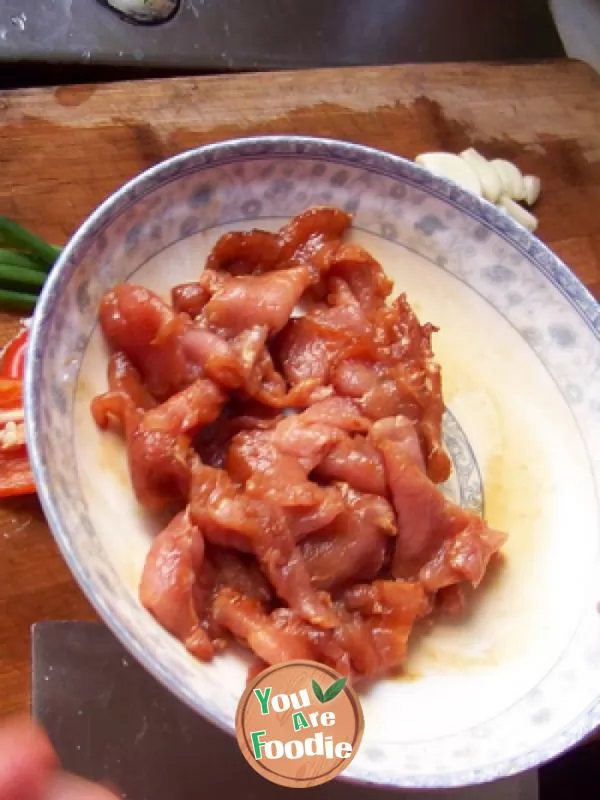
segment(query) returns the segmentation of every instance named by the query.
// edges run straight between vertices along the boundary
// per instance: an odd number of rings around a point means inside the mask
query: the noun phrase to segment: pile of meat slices
[[[174,287],[170,305],[142,286],[118,285],[103,297],[99,322],[112,352],[108,369],[109,392],[93,399],[92,412],[98,426],[120,428],[126,441],[132,485],[139,502],[148,509],[173,509],[173,520],[153,542],[141,577],[141,603],[199,659],[207,660],[233,640],[243,642],[256,656],[256,668],[292,659],[319,660],[354,678],[379,676],[403,664],[412,627],[441,606],[457,612],[464,603],[463,586],[480,584],[490,560],[507,539],[474,514],[447,500],[436,485],[448,479],[451,466],[443,445],[440,369],[431,356],[432,325],[421,325],[403,295],[389,302],[392,285],[375,259],[358,244],[343,241],[352,217],[336,208],[312,208],[294,218],[277,233],[257,230],[225,234],[216,244],[197,282]]]

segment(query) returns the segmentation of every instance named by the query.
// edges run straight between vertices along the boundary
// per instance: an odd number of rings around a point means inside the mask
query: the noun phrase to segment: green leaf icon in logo
[[[324,702],[328,702],[332,700],[340,694],[347,682],[347,678],[343,677],[335,681],[326,691],[324,697]]]
[[[344,677],[337,680],[324,692],[315,680],[312,681],[312,685],[313,691],[317,699],[322,703],[326,703],[334,699],[340,694],[347,682],[347,678]]]
[[[317,681],[313,679],[312,684],[313,691],[316,697],[321,703],[325,702],[324,694],[322,690]]]

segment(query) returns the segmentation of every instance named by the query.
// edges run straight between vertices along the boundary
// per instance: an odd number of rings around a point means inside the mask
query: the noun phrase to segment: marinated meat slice
[[[240,434],[232,441],[227,460],[227,470],[239,481],[245,481],[248,493],[269,501],[285,511],[287,520],[296,540],[330,523],[344,508],[343,498],[335,487],[321,487],[308,479],[308,474],[335,442],[345,435],[344,431],[362,429],[366,424],[350,401],[339,398],[331,398],[315,404],[300,414],[289,416],[279,421],[271,431],[257,431]]]
[[[334,371],[340,363],[354,357],[357,351],[372,361],[377,355],[370,331],[362,328],[357,333],[355,324],[350,324],[352,315],[345,309],[335,308],[323,311],[317,307],[303,316],[292,319],[278,338],[273,347],[286,379],[293,385],[309,379],[325,384],[333,380]]]
[[[335,636],[350,653],[354,669],[365,677],[373,677],[384,674],[401,666],[405,660],[409,636],[416,621],[430,612],[431,604],[422,586],[416,582],[390,581],[378,580],[369,585],[353,587],[344,594],[346,608],[360,612],[360,617],[354,616],[351,622],[345,622]]]
[[[433,591],[456,582],[468,579],[475,587],[482,579],[490,558],[506,542],[505,534],[489,529],[481,519],[447,500],[424,473],[413,457],[389,439],[378,444],[383,454],[398,521],[398,535],[392,570],[397,578],[419,576],[424,586]]]
[[[102,300],[99,313],[101,327],[111,348],[125,353],[141,375],[151,395],[159,401],[166,400],[174,393],[186,387],[202,374],[200,368],[185,357],[181,342],[182,334],[191,323],[189,319],[176,318],[172,311],[157,295],[141,287],[121,283],[106,294]]]
[[[259,603],[240,594],[229,588],[222,588],[217,594],[214,604],[215,616],[218,622],[239,639],[246,642],[252,651],[266,664],[275,664],[292,660],[313,660],[315,656],[314,651],[305,640],[275,625]]]
[[[248,431],[238,435],[232,440],[227,459],[227,469],[234,479],[246,483],[246,491],[249,496],[267,501],[283,509],[293,537],[297,540],[331,522],[344,508],[343,498],[338,490],[333,487],[321,487],[307,479],[307,471],[296,458],[281,452],[276,446],[272,431]]]
[[[370,316],[360,305],[347,280],[333,274],[327,274],[326,281],[327,293],[325,297],[326,303],[322,303],[320,308],[335,308],[343,310],[348,309],[347,313],[351,314],[354,320],[361,320],[363,328],[371,325]],[[336,252],[340,247],[339,242],[336,247]]]
[[[425,463],[419,438],[414,423],[402,416],[396,416],[379,420],[373,424],[370,434],[371,439],[378,448],[385,444],[388,451],[387,469],[390,470],[396,453],[401,460],[404,454],[408,455],[423,472],[425,472]]]
[[[265,347],[258,358],[255,367],[244,386],[244,390],[248,396],[258,402],[275,409],[282,410],[308,406],[319,387],[319,382],[314,380],[307,380],[296,385],[289,389],[283,376],[276,370],[269,352]]]
[[[364,419],[355,405],[350,399],[333,397],[314,404],[302,414],[290,417],[279,425],[276,430],[280,430],[284,424],[290,421],[298,423],[301,419],[304,425],[317,424],[323,424],[340,429],[347,432],[364,432],[369,430],[371,426],[369,421]]]
[[[260,603],[265,607],[269,607],[273,601],[273,593],[268,582],[254,559],[224,548],[212,547],[210,551],[210,559],[216,570],[215,579],[215,585],[219,588],[227,587],[250,599]]]
[[[182,338],[182,348],[187,358],[193,363],[197,364],[203,373],[226,389],[232,389],[239,388],[243,382],[242,369],[240,360],[230,342],[226,338],[203,327],[191,327]]]
[[[240,483],[244,483],[253,477],[255,473],[274,475],[285,484],[292,486],[306,481],[306,471],[300,463],[295,459],[282,453],[275,443],[272,430],[248,430],[239,433],[232,439],[227,456],[226,468],[232,478]]]
[[[322,384],[329,383],[330,377],[335,386],[335,369],[342,363],[350,359],[357,360],[356,354],[372,362],[377,355],[373,340],[374,334],[373,329],[358,305],[329,307],[322,304],[317,304],[302,316],[291,320],[277,339],[274,345],[274,350],[286,378],[292,385],[308,379],[318,380]]]
[[[259,361],[267,341],[269,331],[267,325],[255,325],[243,331],[236,337],[232,340],[232,345],[241,366],[241,373],[245,380],[248,380]]]
[[[195,439],[194,445],[203,463],[216,468],[225,468],[229,449],[233,439],[237,434],[243,431],[266,430],[273,428],[280,418],[278,412],[272,409],[246,403],[230,402],[216,421],[205,427]]]
[[[96,423],[101,429],[109,428],[113,422],[128,439],[137,427],[145,411],[156,407],[156,402],[147,390],[139,373],[124,352],[118,351],[110,356],[107,372],[109,391],[93,398],[90,408],[93,417]]]
[[[412,366],[415,370],[422,370],[426,361],[433,356],[431,341],[432,334],[437,330],[434,325],[428,324],[421,325],[409,303],[405,294],[401,294],[388,305],[383,305],[374,312],[373,316],[376,338],[376,342],[380,349],[381,356]]]
[[[236,276],[261,274],[270,271],[281,258],[281,243],[278,234],[255,229],[248,232],[231,232],[223,235],[215,245],[206,263],[206,269],[214,271],[226,271]]]
[[[381,266],[366,250],[356,243],[342,243],[332,256],[330,266],[330,274],[344,279],[357,302],[365,311],[370,312],[383,306],[393,288],[393,283],[385,274]]]
[[[192,521],[202,529],[207,540],[216,545],[249,553],[254,552],[255,540],[259,534],[262,519],[256,514],[257,510],[239,490],[225,470],[213,468],[196,462],[192,468],[190,499],[190,514]]]
[[[222,288],[228,276],[227,272],[216,271],[207,266],[200,275],[198,281],[199,286],[207,293],[209,299]]]
[[[370,440],[363,436],[357,435],[352,437],[346,436],[330,450],[316,467],[315,474],[321,480],[325,480],[345,483],[360,492],[383,496],[387,495],[387,487],[385,470],[382,455]]]
[[[448,617],[459,618],[467,609],[467,604],[468,600],[465,591],[465,582],[461,583],[456,583],[443,587],[436,592],[435,597],[435,609],[441,614]]]
[[[189,436],[218,417],[226,398],[211,380],[199,379],[182,391],[171,396],[167,401],[144,412],[125,391],[112,391],[94,398],[91,405],[92,414],[99,428],[107,428],[114,419],[119,425],[126,437],[129,468],[134,491],[139,502],[147,508],[157,509],[187,497],[190,485],[190,470],[187,457],[190,444]]]
[[[178,393],[171,396],[167,401],[145,413],[140,424],[144,431],[168,433],[174,436],[182,434],[194,434],[201,428],[217,419],[226,401],[226,396],[212,380],[200,378],[189,386]]]
[[[362,614],[355,613],[346,615],[344,621],[334,632],[334,640],[339,648],[346,653],[346,657],[353,674],[358,678],[373,678],[385,672],[378,653],[376,647],[371,624],[363,618]]]
[[[327,292],[327,286],[322,279],[330,269],[331,258],[338,246],[338,241],[329,239],[321,235],[314,235],[306,243],[297,248],[287,261],[282,261],[279,266],[287,265],[289,267],[304,265],[311,267],[313,278],[313,282],[303,299],[302,305],[309,307],[313,302],[322,300]]]
[[[276,444],[281,451],[300,460],[308,471],[316,466],[328,450],[345,435],[343,430],[327,423],[306,423],[295,416],[286,418],[285,422],[280,424],[274,434]]]
[[[328,335],[345,343],[349,342],[352,346],[358,341],[364,341],[370,345],[373,335],[373,328],[365,314],[357,303],[346,305],[336,305],[330,306],[321,304],[316,305],[305,314],[306,319],[310,322],[314,331]],[[369,353],[374,354],[374,350],[370,349]],[[339,295],[334,295],[336,300]]]
[[[278,338],[275,349],[286,380],[293,386],[309,380],[316,381],[317,385],[325,384],[328,379],[330,364],[335,354],[339,352],[343,344],[337,337],[333,336],[327,339],[325,335],[317,335],[313,325],[307,316],[290,320]]]
[[[349,493],[345,510],[327,527],[303,540],[300,550],[313,584],[316,588],[331,590],[351,582],[372,580],[381,571],[386,553],[387,536],[395,534],[395,516],[389,504],[382,497]]]
[[[307,267],[298,267],[290,269],[274,271],[265,275],[235,277],[226,275],[221,285],[204,308],[203,317],[214,329],[223,330],[233,334],[257,325],[266,326],[272,334],[280,331],[286,324],[294,308],[302,295],[311,282],[311,270]]]
[[[423,587],[419,582],[383,580],[377,580],[369,584],[362,584],[356,585],[346,590],[343,595],[343,601],[347,609],[360,612],[367,617],[374,616],[388,617],[395,621],[413,622],[417,619],[426,616],[431,609],[429,599]]]
[[[378,446],[383,456],[389,485],[398,520],[398,534],[392,569],[394,576],[398,578],[416,577],[419,571],[439,549],[444,541],[464,529],[469,521],[468,512],[449,502],[427,476],[411,454],[395,441],[383,440]]]
[[[235,389],[244,387],[261,356],[268,334],[268,327],[258,325],[243,331],[236,336],[229,339],[203,326],[195,325],[184,334],[182,344],[185,355],[193,362],[199,365],[205,374],[226,389]]]
[[[162,326],[172,321],[174,315],[172,309],[154,293],[143,287],[126,284],[119,284],[105,294],[100,304],[99,315],[103,332],[112,348],[128,353],[129,348],[135,349],[147,347],[157,336]]]
[[[438,364],[428,363],[426,370],[426,379],[428,391],[428,396],[419,424],[419,431],[424,441],[427,455],[427,472],[430,478],[436,483],[441,483],[448,479],[451,469],[450,459],[443,445],[442,423],[444,410],[441,388],[441,373]]]
[[[189,435],[198,431],[202,426],[215,420],[218,416],[226,398],[211,380],[199,379],[164,403],[144,413],[138,410],[132,410],[131,404],[122,393],[119,410],[121,421],[126,431],[129,467],[134,491],[139,502],[147,508],[157,509],[187,497],[190,486],[190,469],[187,456],[190,445]],[[107,415],[114,414],[119,395],[115,394],[95,399],[93,410],[96,420],[101,426],[106,424]]]
[[[419,420],[422,414],[422,407],[419,393],[408,383],[404,381],[403,373],[393,368],[383,372],[373,385],[360,399],[356,401],[364,415],[370,419],[374,420],[401,415],[415,421]]]
[[[302,413],[289,415],[278,421],[272,430],[248,432],[238,437],[231,453],[228,469],[240,480],[247,480],[253,472],[277,471],[290,473],[291,482],[299,481],[301,475],[306,475],[321,457],[323,449],[349,431],[366,431],[370,425],[359,413],[351,401],[334,397],[316,403]]]
[[[338,517],[344,511],[344,501],[339,488],[333,486],[329,487],[317,487],[319,491],[319,501],[310,507],[289,507],[285,509],[286,520],[294,539],[298,542],[308,535],[325,527]]]
[[[377,357],[372,328],[357,305],[330,308],[317,306],[303,316],[291,320],[275,342],[274,349],[287,381],[293,385],[311,379],[323,384],[331,381],[341,395],[346,393],[343,389],[344,374],[340,372],[347,361],[355,362],[364,358],[371,363]],[[356,396],[356,390],[352,389],[347,396]]]
[[[168,433],[145,430],[138,426],[128,439],[127,449],[129,468],[132,484],[136,497],[141,505],[150,510],[158,510],[174,503],[180,503],[188,497],[190,486],[190,470],[187,457],[190,443],[188,438],[184,436],[176,437]]]
[[[346,433],[365,432],[369,430],[370,424],[359,412],[355,405],[349,400],[345,398],[332,397],[316,403],[302,413],[288,416],[277,425],[273,433],[273,442],[280,451],[296,458],[309,471],[313,469],[333,446],[344,438]]]
[[[257,403],[277,411],[283,411],[287,409],[304,408],[317,400],[331,395],[333,390],[319,386],[319,381],[309,380],[297,384],[289,388],[283,376],[276,369],[268,349],[264,347],[257,356],[256,360],[243,385],[243,392]]]
[[[137,428],[143,416],[142,410],[136,407],[129,395],[121,391],[104,393],[93,398],[90,407],[91,413],[96,424],[100,428],[104,430],[114,428],[120,430],[128,441],[133,433]]]
[[[223,650],[227,645],[228,632],[215,620],[213,605],[214,599],[217,589],[217,571],[211,560],[212,555],[207,544],[205,548],[204,557],[200,566],[194,559],[195,579],[192,592],[194,607],[201,626],[209,636],[214,652]]]
[[[337,208],[321,207],[315,207],[303,212],[290,220],[279,232],[278,236],[281,247],[279,257],[281,261],[292,258],[299,249],[316,240],[322,242],[339,240],[349,227],[352,220],[351,215]]]
[[[275,626],[298,639],[304,641],[310,648],[313,653],[313,659],[331,666],[341,674],[353,678],[349,655],[339,643],[336,638],[336,630],[318,628],[308,623],[293,610],[285,607],[281,607],[271,611],[270,618]]]
[[[107,373],[109,392],[122,392],[128,396],[136,408],[146,411],[152,409],[157,405],[156,401],[148,391],[139,372],[128,357],[123,351],[117,351],[110,356]]]
[[[379,382],[378,376],[373,366],[360,361],[342,358],[332,372],[331,379],[336,391],[339,395],[352,398],[361,399],[375,388]],[[367,415],[371,418],[378,419],[387,414]]]
[[[297,547],[290,549],[287,542],[277,542],[273,545],[271,536],[264,536],[259,542],[256,553],[263,569],[273,586],[279,598],[306,620],[319,628],[330,629],[337,627],[339,621],[328,594],[315,591],[311,584],[307,570],[301,554]]]
[[[210,298],[210,294],[206,288],[201,284],[197,282],[191,282],[173,287],[171,291],[171,301],[174,312],[187,314],[193,319],[199,315]]]
[[[283,510],[266,501],[251,497],[241,489],[235,486],[225,471],[212,469],[203,465],[196,465],[193,471],[190,510],[192,520],[201,527],[207,539],[217,545],[254,553],[278,596],[310,622],[322,627],[335,627],[337,619],[328,598],[319,596],[311,586],[309,577],[286,520]]]
[[[430,561],[420,570],[419,577],[424,587],[430,591],[435,591],[465,581],[471,583],[473,587],[477,587],[483,579],[490,559],[498,552],[508,537],[504,533],[491,529],[478,517],[471,515],[471,519],[464,529],[444,542]]]
[[[141,603],[163,627],[181,641],[192,654],[201,660],[210,661],[213,655],[213,647],[207,634],[202,627],[194,604],[193,593],[196,572],[201,569],[204,556],[202,535],[197,527],[191,524],[187,512],[180,512],[154,540],[147,557],[143,571],[139,590]]]
[[[450,460],[443,447],[442,436],[442,423],[444,408],[441,392],[441,384],[439,368],[433,361],[431,337],[436,328],[431,325],[421,325],[407,301],[405,295],[400,295],[393,303],[378,310],[376,314],[376,337],[381,363],[387,362],[392,371],[384,379],[395,383],[399,404],[394,413],[400,413],[417,421],[419,433],[425,444],[427,471],[432,480],[437,483],[442,482],[449,477],[451,466]],[[370,411],[364,410],[368,417],[374,415],[383,398],[369,398]]]

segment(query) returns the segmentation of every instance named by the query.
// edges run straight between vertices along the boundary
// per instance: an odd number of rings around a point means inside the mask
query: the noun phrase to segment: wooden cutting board
[[[0,93],[0,213],[14,218],[53,242],[63,243],[89,213],[112,191],[143,169],[182,150],[226,138],[257,134],[291,133],[333,137],[376,147],[411,158],[426,150],[458,151],[474,145],[487,156],[513,159],[523,171],[542,177],[542,196],[536,211],[540,219],[539,236],[565,260],[597,297],[600,293],[600,77],[580,63],[564,61],[535,65],[430,65],[191,78],[7,92]],[[0,713],[27,709],[29,678],[29,628],[33,622],[45,619],[94,619],[94,615],[60,558],[35,498],[3,503],[0,512]],[[17,328],[17,318],[0,313],[0,344]]]

